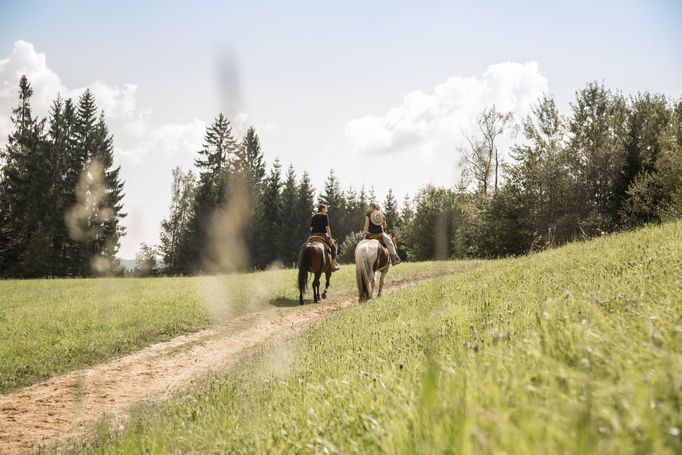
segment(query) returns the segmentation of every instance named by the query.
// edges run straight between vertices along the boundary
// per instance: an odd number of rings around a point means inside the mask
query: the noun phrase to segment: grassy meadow
[[[682,221],[575,244],[522,258],[491,261],[465,272],[443,276],[367,304],[355,306],[325,318],[297,336],[275,340],[234,368],[207,380],[199,389],[166,403],[136,407],[126,428],[109,432],[105,420],[91,453],[560,453],[682,453]]]
[[[240,275],[172,278],[13,280],[0,281],[0,394],[60,373],[98,363],[107,359],[134,351],[152,343],[260,311],[267,311],[298,304],[298,293],[295,287],[296,272],[292,270],[272,271]],[[446,273],[455,269],[458,264],[447,262],[404,264],[391,271],[388,284]],[[350,264],[333,276],[329,301],[334,302],[356,295],[354,269]],[[472,261],[471,266],[479,263]]]

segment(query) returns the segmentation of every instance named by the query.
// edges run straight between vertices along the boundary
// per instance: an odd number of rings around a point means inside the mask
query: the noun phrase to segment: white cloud
[[[147,133],[150,129],[150,120],[152,116],[152,109],[144,109],[139,111],[132,120],[123,124],[121,128],[124,133],[132,137],[140,137]]]
[[[451,147],[461,141],[461,131],[468,128],[478,112],[487,106],[496,105],[500,110],[512,112],[517,118],[526,115],[530,107],[547,89],[547,79],[540,73],[536,61],[523,64],[507,62],[490,66],[480,78],[455,76],[438,85],[429,94],[419,90],[407,94],[400,105],[391,109],[384,115],[371,115],[351,120],[346,124],[345,132],[354,150],[371,153],[392,153],[408,150],[434,156],[443,145]]]
[[[0,147],[4,145],[10,130],[9,114],[17,102],[18,92],[18,81],[22,75],[26,75],[33,89],[32,106],[36,114],[43,116],[47,115],[50,106],[55,97],[59,94],[66,98],[77,98],[88,88],[92,91],[100,108],[104,110],[107,119],[117,124],[124,121],[133,122],[140,122],[142,113],[137,112],[135,98],[137,86],[133,84],[111,85],[104,81],[95,81],[83,87],[70,89],[65,86],[56,72],[48,67],[46,55],[36,51],[32,43],[20,40],[15,42],[9,56],[0,60]]]
[[[10,118],[8,115],[0,115],[0,134],[2,134],[6,141],[6,138],[11,129],[11,125]],[[2,139],[0,139],[0,147],[3,144]]]
[[[34,97],[32,101],[38,110],[46,110],[56,93],[66,91],[58,75],[47,67],[45,54],[36,52],[33,45],[25,41],[20,40],[15,42],[9,57],[0,61],[0,102],[4,103],[6,99],[17,100],[18,82],[22,74],[26,74],[34,89]]]
[[[240,134],[241,134],[247,130],[249,126],[249,116],[247,112],[239,111],[235,116],[233,120],[231,120],[231,124],[233,128],[233,134],[239,139]]]
[[[85,87],[66,92],[66,97],[75,98],[79,97],[86,88],[90,89],[95,97],[98,105],[104,112],[107,118],[122,119],[127,119],[133,117],[136,113],[136,103],[135,96],[138,87],[134,84],[125,84],[121,87],[108,84],[102,81],[96,81],[89,84]]]
[[[206,125],[201,119],[195,119],[191,122],[174,124],[166,124],[152,129],[145,133],[143,138],[133,147],[129,148],[119,148],[118,150],[121,155],[136,163],[142,162],[144,158],[153,155],[176,156],[179,154],[187,154],[192,155],[200,148],[203,138]]]

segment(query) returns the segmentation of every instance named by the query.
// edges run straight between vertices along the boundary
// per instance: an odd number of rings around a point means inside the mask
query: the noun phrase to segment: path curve
[[[238,360],[242,354],[288,328],[296,327],[330,313],[354,305],[357,299],[349,299],[334,303],[310,304],[280,312],[271,320],[265,314],[273,311],[260,312],[254,325],[238,332],[222,336],[215,329],[210,328],[152,345],[129,355],[83,370],[68,373],[5,395],[0,395],[0,454],[10,454],[42,447],[58,440],[87,434],[91,424],[103,415],[121,415],[127,406],[141,401],[166,399],[196,379],[229,366]],[[404,282],[384,291],[388,294],[409,287],[417,282]]]

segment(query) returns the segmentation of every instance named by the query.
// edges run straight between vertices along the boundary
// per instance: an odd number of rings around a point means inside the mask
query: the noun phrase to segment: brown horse
[[[313,272],[314,276],[313,285],[314,303],[318,303],[322,299],[326,299],[332,272],[332,262],[330,253],[328,252],[326,243],[317,239],[311,238],[302,245],[299,253],[298,270],[299,304],[303,305],[303,294],[307,288],[308,274]],[[322,273],[325,273],[326,282],[324,291],[320,296],[320,278]]]

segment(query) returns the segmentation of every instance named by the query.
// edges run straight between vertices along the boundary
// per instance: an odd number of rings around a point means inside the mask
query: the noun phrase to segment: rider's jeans
[[[389,234],[385,233],[381,234],[383,235],[387,249],[388,249],[390,254],[394,257],[397,256],[397,253],[393,243],[392,239]]]

